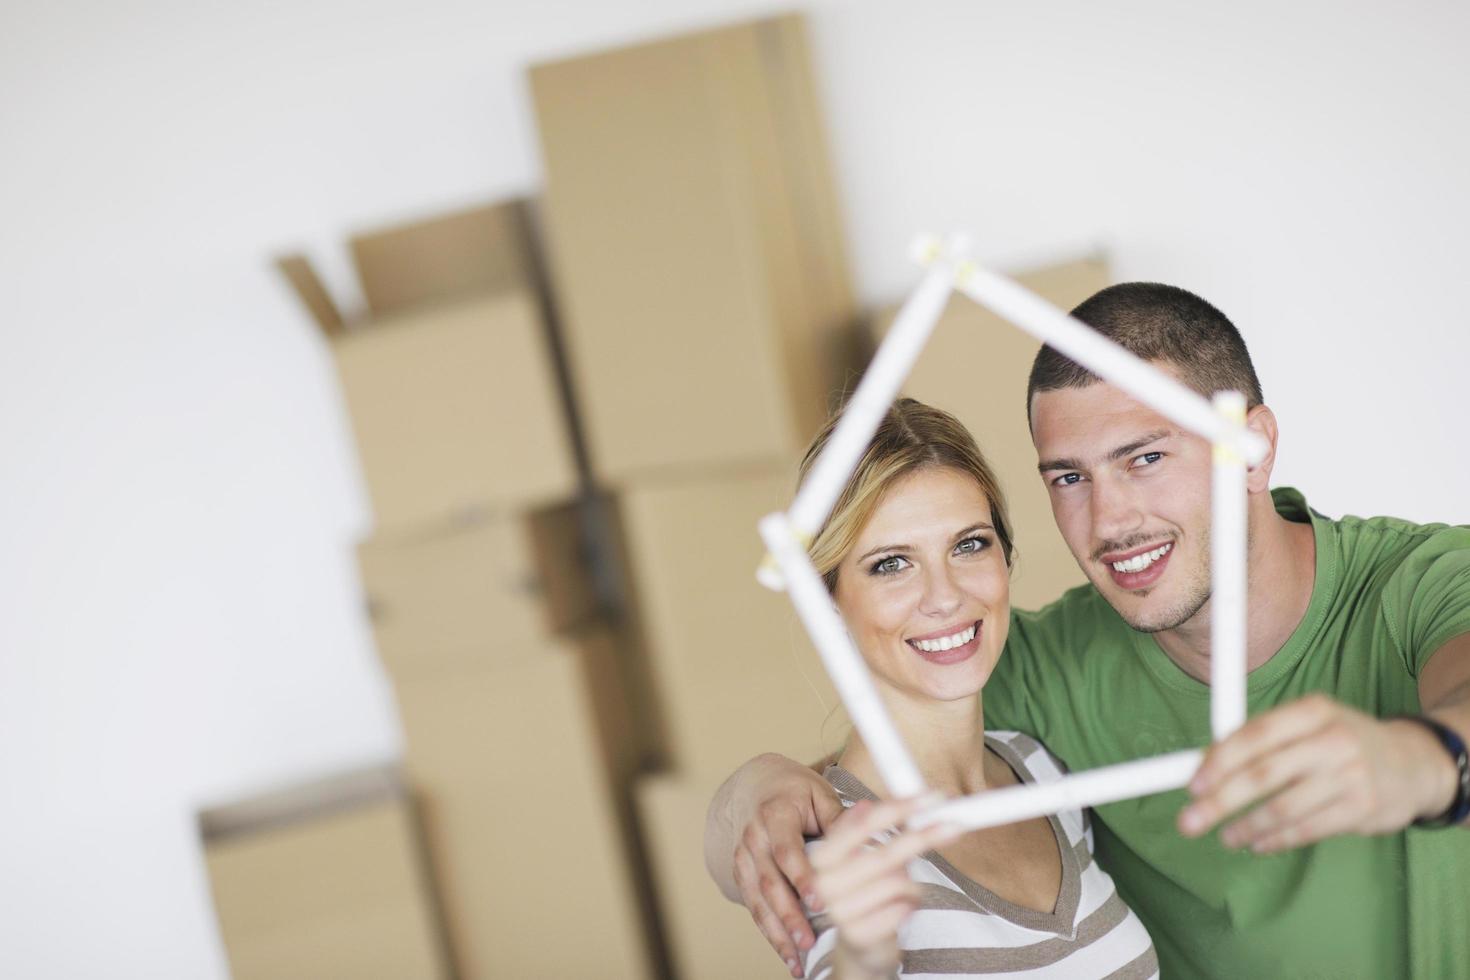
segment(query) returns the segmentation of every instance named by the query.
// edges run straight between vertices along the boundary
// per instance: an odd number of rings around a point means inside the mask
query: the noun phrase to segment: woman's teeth
[[[1127,573],[1135,573],[1147,568],[1172,549],[1172,542],[1124,561],[1111,563],[1111,567],[1120,572]]]
[[[950,636],[932,640],[916,640],[912,641],[919,650],[926,652],[939,652],[949,650],[969,642],[976,636],[977,625],[973,624],[968,628]]]

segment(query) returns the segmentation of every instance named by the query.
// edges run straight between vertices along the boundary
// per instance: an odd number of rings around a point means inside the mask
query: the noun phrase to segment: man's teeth
[[[914,644],[923,652],[942,652],[969,642],[976,636],[976,625],[973,624],[968,628],[950,636],[932,640],[913,640]]]
[[[1170,543],[1123,561],[1111,563],[1111,567],[1120,572],[1127,573],[1135,573],[1147,568],[1172,549],[1172,543]]]

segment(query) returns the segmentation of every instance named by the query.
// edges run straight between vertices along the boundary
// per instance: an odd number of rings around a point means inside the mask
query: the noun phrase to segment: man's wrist
[[[1401,730],[1406,738],[1412,738],[1415,749],[1406,757],[1420,761],[1419,771],[1424,774],[1421,783],[1424,789],[1412,823],[1417,826],[1442,826],[1463,821],[1466,801],[1462,769],[1464,765],[1464,743],[1459,735],[1442,722],[1426,716],[1406,715],[1391,719]]]

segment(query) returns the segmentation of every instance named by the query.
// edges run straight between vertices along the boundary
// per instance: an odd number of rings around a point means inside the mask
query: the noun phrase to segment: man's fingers
[[[809,948],[813,939],[797,889],[803,886],[810,890],[810,868],[804,850],[803,828],[805,821],[801,808],[781,802],[764,805],[760,811],[761,824],[748,827],[742,843],[753,857],[753,870],[758,877],[758,887],[767,906],[781,922],[799,951]],[[793,868],[803,873],[802,881],[794,881],[786,868]]]
[[[1224,775],[1209,792],[1202,794],[1179,814],[1179,831],[1186,836],[1200,836],[1233,814],[1261,800],[1267,800],[1302,779],[1322,776],[1335,771],[1353,749],[1347,741],[1324,736],[1320,731],[1252,759]],[[1261,815],[1261,820],[1269,820],[1269,812]],[[1269,802],[1260,809],[1269,809]]]
[[[1241,818],[1226,826],[1221,833],[1221,840],[1228,847],[1239,848],[1256,846],[1271,838],[1295,839],[1299,835],[1298,826],[1327,807],[1346,805],[1350,801],[1344,797],[1342,785],[1329,774],[1324,778],[1310,778],[1302,779]]]
[[[773,844],[772,855],[774,862],[801,900],[814,912],[822,911],[820,904],[815,892],[815,873],[804,846],[796,847],[784,844]]]
[[[1194,795],[1201,796],[1211,791],[1227,776],[1258,758],[1327,724],[1341,707],[1325,695],[1315,694],[1256,716],[1226,739],[1210,748],[1189,786]]]
[[[742,901],[751,915],[758,929],[795,977],[800,977],[801,952],[794,937],[781,918],[774,912],[762,893],[760,876],[755,870],[755,862],[749,851],[743,847],[737,850],[735,857],[735,880],[740,890]]]
[[[1312,844],[1329,837],[1351,832],[1355,827],[1359,816],[1353,807],[1346,805],[1343,798],[1338,797],[1322,807],[1291,824],[1266,835],[1251,846],[1256,853],[1269,853]]]
[[[780,922],[798,950],[804,951],[810,948],[814,940],[811,928],[796,892],[773,865],[761,877],[760,893],[766,905]]]
[[[808,829],[808,835],[813,836],[823,836],[829,832],[834,822],[847,811],[837,794],[828,788],[830,792],[814,795],[812,802],[812,813],[817,825]]]

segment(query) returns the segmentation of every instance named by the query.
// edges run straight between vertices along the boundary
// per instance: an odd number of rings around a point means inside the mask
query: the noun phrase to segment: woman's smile
[[[908,638],[905,642],[926,661],[939,665],[948,665],[963,662],[979,650],[982,636],[983,620],[977,620],[957,629],[933,631],[922,636]]]

